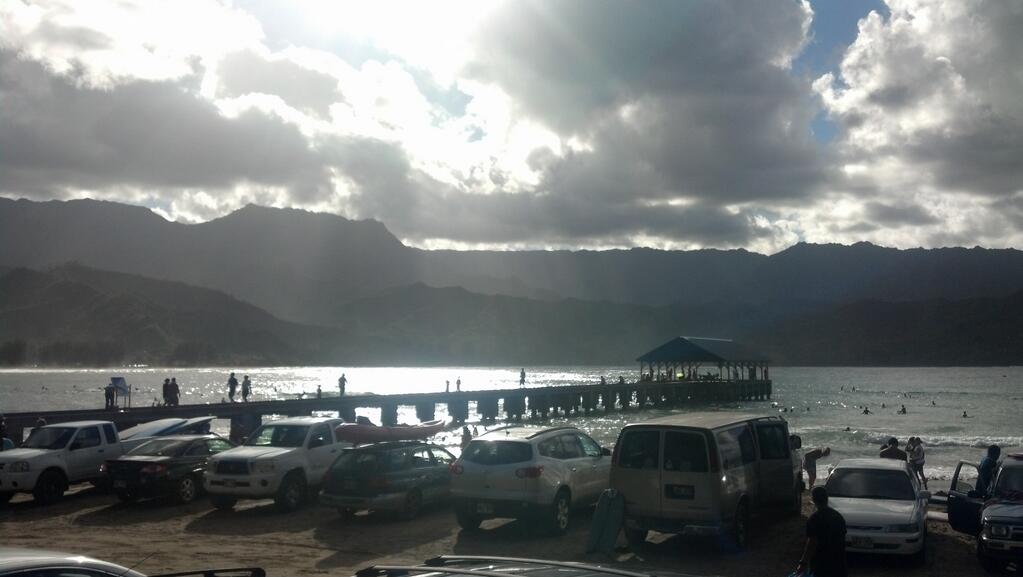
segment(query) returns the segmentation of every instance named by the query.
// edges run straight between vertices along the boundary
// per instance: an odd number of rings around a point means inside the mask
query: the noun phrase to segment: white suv
[[[220,509],[231,509],[239,498],[259,499],[273,497],[279,509],[292,510],[302,505],[310,494],[310,487],[322,485],[323,477],[343,448],[350,447],[352,443],[338,442],[334,429],[343,422],[339,419],[304,417],[285,419],[267,423],[255,430],[243,445],[210,457],[204,477],[204,486],[214,506]]]
[[[466,530],[476,530],[484,519],[499,517],[521,518],[530,517],[545,520],[555,534],[563,534],[568,530],[570,508],[595,502],[603,490],[609,486],[611,453],[575,427],[546,428],[509,427],[491,431],[471,441],[456,462],[451,465],[451,490],[458,522]]]

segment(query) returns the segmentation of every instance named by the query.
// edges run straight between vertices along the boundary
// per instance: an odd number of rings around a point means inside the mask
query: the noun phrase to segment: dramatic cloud
[[[889,13],[865,15],[837,70],[815,79],[793,69],[793,61],[813,46],[813,4],[796,0],[619,2],[607,0],[445,1],[423,3],[310,0],[291,2],[15,2],[0,3],[0,195],[38,198],[99,197],[148,205],[173,218],[202,221],[250,202],[324,210],[359,218],[377,218],[410,243],[434,247],[742,246],[770,252],[799,240],[823,242],[870,240],[896,246],[958,244],[1023,245],[1023,82],[1017,60],[1023,52],[1023,6],[1008,1],[889,0]],[[824,116],[837,132],[832,140],[817,139],[812,128]]]

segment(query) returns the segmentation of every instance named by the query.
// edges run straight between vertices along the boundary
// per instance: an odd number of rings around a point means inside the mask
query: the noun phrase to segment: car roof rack
[[[446,563],[451,562],[469,561],[490,562],[499,562],[523,564],[549,565],[547,566],[578,569],[609,574],[624,577],[651,577],[652,573],[644,573],[582,563],[557,561],[529,558],[507,557],[481,556],[442,555],[428,560],[423,564],[434,569],[443,568],[447,571]],[[482,574],[477,571],[469,570],[473,574]],[[507,573],[500,574],[507,577]]]

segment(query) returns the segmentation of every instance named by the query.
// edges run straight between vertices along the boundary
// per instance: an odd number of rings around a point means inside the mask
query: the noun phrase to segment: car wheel
[[[62,497],[66,489],[66,484],[63,476],[60,472],[53,470],[43,472],[39,478],[33,491],[34,500],[38,503],[43,504],[49,504],[57,501]]]
[[[471,514],[461,510],[456,510],[456,519],[459,525],[463,530],[470,531],[475,531],[479,529],[482,521],[480,517]]]
[[[733,522],[731,532],[731,545],[740,551],[747,547],[749,540],[749,517],[748,508],[744,502],[739,504]]]
[[[563,490],[558,492],[551,506],[550,516],[551,530],[554,535],[564,535],[568,530],[570,522],[571,504],[570,496],[567,491]]]
[[[221,510],[228,511],[233,509],[237,502],[237,499],[233,497],[225,495],[211,495],[210,498],[211,503],[216,509]]]
[[[406,495],[401,514],[404,519],[409,520],[415,519],[419,514],[422,504],[422,493],[417,489],[412,489]]]
[[[281,510],[287,512],[293,511],[299,508],[305,502],[307,489],[304,477],[298,473],[294,472],[286,475],[278,492],[275,498],[275,505]]]
[[[136,492],[127,490],[119,490],[114,492],[119,500],[125,503],[132,503],[138,500],[139,496]]]
[[[177,503],[182,504],[187,504],[192,502],[195,498],[198,492],[198,486],[195,480],[191,475],[187,475],[178,482],[174,496]]]

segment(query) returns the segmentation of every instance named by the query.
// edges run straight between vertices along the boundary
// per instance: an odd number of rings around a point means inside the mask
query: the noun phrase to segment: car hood
[[[1023,504],[1011,502],[995,502],[987,505],[983,511],[983,520],[987,521],[991,520],[1019,522],[1023,519]]]
[[[917,505],[917,501],[911,501],[876,499],[844,498],[831,498],[828,502],[829,506],[841,513],[848,525],[874,525],[903,524],[912,522]]]
[[[53,450],[43,449],[19,448],[0,452],[0,463],[9,463],[17,461],[31,460],[48,455],[54,454],[58,451]]]
[[[223,452],[211,458],[216,461],[227,459],[249,459],[272,458],[288,454],[296,450],[296,448],[272,447],[244,446],[240,446]]]

